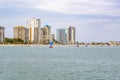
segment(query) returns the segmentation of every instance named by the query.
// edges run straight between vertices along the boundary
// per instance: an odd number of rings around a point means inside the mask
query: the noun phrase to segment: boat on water
[[[49,44],[50,44],[49,48],[53,48],[53,41],[50,41]]]
[[[53,46],[49,46],[49,48],[53,48]]]

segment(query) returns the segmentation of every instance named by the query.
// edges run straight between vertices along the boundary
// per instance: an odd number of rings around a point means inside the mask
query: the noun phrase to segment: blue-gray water
[[[60,47],[48,48],[48,46],[42,47],[39,46],[35,47],[24,47],[26,46],[20,47],[14,47],[10,46],[12,47],[0,47],[0,80],[120,80],[120,47],[78,47],[80,48],[74,47]]]

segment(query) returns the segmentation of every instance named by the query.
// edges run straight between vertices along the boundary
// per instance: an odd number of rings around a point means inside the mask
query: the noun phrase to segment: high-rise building
[[[29,29],[27,28],[24,29],[26,30],[25,33],[26,37],[25,38],[25,42],[28,43],[29,43]]]
[[[40,28],[41,22],[40,24],[40,19],[33,18],[27,21],[27,25],[29,30],[29,39],[30,43],[39,43],[40,39]]]
[[[51,26],[47,25],[46,25],[42,28],[41,29],[41,41],[40,39],[41,42],[46,41],[50,41],[51,31]]]
[[[57,29],[57,31],[55,32],[57,32],[56,36],[56,40],[60,42],[64,42],[65,44],[66,40],[66,33],[65,29]]]
[[[50,41],[54,41],[55,39],[55,34],[51,34],[50,39]]]
[[[70,44],[75,44],[75,27],[70,26],[67,30],[67,43]]]
[[[0,42],[3,43],[4,42],[5,34],[4,30],[5,28],[1,26],[0,27]]]
[[[54,34],[50,34],[50,37],[49,41],[54,41],[55,39],[55,35]]]
[[[17,26],[13,28],[14,34],[14,38],[21,38],[24,42],[28,42],[28,29],[27,29],[23,26]]]

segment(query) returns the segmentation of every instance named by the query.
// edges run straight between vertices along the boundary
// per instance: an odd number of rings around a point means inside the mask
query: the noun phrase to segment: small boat
[[[51,48],[53,48],[53,46],[48,47]]]
[[[49,42],[50,46],[49,48],[53,48],[52,44],[53,46],[53,42],[51,41]]]

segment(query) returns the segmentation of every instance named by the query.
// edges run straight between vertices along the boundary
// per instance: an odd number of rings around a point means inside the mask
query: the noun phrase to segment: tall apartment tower
[[[28,42],[28,30],[23,26],[17,26],[13,28],[14,36],[14,38],[21,38],[24,42]]]
[[[51,37],[50,39],[51,35],[51,26],[47,25],[46,25],[42,28],[41,29],[41,42],[44,41],[50,41]]]
[[[67,30],[67,43],[70,44],[75,44],[75,27],[70,26]]]
[[[41,24],[40,19],[33,18],[27,21],[27,25],[29,30],[29,42],[32,43],[39,43],[40,41],[40,26]]]
[[[60,42],[64,42],[65,44],[66,40],[66,33],[65,29],[57,29],[57,31],[55,32],[57,32],[56,36],[56,40]]]
[[[4,42],[5,34],[4,28],[5,30],[5,28],[1,26],[0,27],[0,42],[3,43]]]

